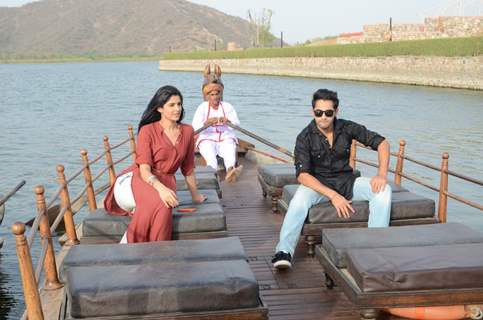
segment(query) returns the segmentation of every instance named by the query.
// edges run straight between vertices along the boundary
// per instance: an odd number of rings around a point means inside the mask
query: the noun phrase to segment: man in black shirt
[[[385,227],[389,226],[391,199],[391,189],[387,182],[387,175],[389,160],[389,145],[385,138],[374,132],[368,130],[363,126],[354,122],[337,118],[339,100],[336,92],[325,89],[319,89],[314,93],[312,103],[312,114],[314,118],[311,122],[297,137],[295,149],[295,160],[296,174],[300,185],[291,201],[281,229],[279,242],[272,262],[276,268],[281,269],[290,268],[293,255],[300,236],[301,231],[309,210],[313,205],[325,201],[330,201],[335,208],[339,217],[348,219],[355,212],[351,204],[352,200],[368,200],[370,212],[368,227]],[[378,151],[379,166],[377,175],[371,178],[362,177],[356,178],[349,164],[350,148],[353,139]]]

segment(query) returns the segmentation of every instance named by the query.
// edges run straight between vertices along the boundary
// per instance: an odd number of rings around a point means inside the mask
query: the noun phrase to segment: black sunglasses
[[[325,110],[315,109],[314,112],[315,117],[319,118],[320,117],[325,113],[326,116],[329,117],[329,118],[334,116],[335,110],[329,109],[330,110]]]

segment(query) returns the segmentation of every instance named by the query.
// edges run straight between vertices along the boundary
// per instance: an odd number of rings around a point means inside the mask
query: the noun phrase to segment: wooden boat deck
[[[236,183],[221,182],[223,197],[221,201],[226,217],[229,236],[238,236],[242,243],[249,258],[249,263],[258,281],[262,299],[269,309],[269,318],[277,320],[342,319],[352,320],[361,319],[360,313],[339,288],[327,289],[325,285],[325,279],[322,267],[316,258],[308,257],[304,243],[300,241],[294,259],[294,266],[291,270],[279,272],[272,265],[271,260],[278,240],[280,227],[283,221],[283,216],[272,212],[270,199],[262,197],[262,191],[257,178],[257,163],[241,157],[240,162],[244,167],[243,173]],[[65,288],[52,291],[41,290],[42,307],[45,319],[56,319],[63,318],[61,307],[62,301],[65,294]],[[70,247],[64,247],[57,255],[57,267],[61,264]],[[401,319],[396,317],[380,314],[378,319]]]
[[[283,219],[283,215],[271,213],[270,198],[263,198],[261,189],[257,181],[257,171],[255,162],[240,159],[245,168],[237,183],[221,183],[223,193],[222,204],[226,213],[229,236],[239,236],[249,258],[249,263],[258,281],[261,292],[262,298],[269,308],[269,319],[360,319],[359,313],[352,304],[337,287],[329,291],[325,286],[325,280],[322,267],[315,258],[307,257],[305,247],[301,241],[295,255],[293,270],[280,272],[272,267],[271,259],[278,241],[279,232]]]

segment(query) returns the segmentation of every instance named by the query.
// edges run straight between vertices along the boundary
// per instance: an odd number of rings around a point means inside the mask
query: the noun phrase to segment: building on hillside
[[[232,41],[231,41],[227,43],[227,51],[238,51],[243,49],[240,47],[239,46],[236,42]]]
[[[338,44],[342,44],[359,43],[363,42],[364,33],[362,32],[355,32],[351,33],[343,33],[338,36],[337,41]]]

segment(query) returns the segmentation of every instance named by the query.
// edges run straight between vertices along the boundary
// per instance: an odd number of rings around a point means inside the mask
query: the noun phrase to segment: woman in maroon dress
[[[180,167],[192,196],[193,202],[197,203],[205,201],[205,197],[198,192],[194,172],[194,129],[189,125],[181,123],[184,115],[184,110],[182,106],[183,98],[179,90],[172,86],[164,86],[159,89],[151,100],[143,114],[139,124],[136,151],[136,163],[124,171],[121,175],[132,173],[131,188],[135,203],[135,208],[127,233],[127,239],[128,243],[171,240],[172,230],[172,208],[178,206],[178,200],[176,194],[176,184],[175,173]],[[114,192],[116,183],[109,191],[104,202],[105,209],[110,213],[116,215],[126,215],[131,214],[121,208],[115,199]]]

